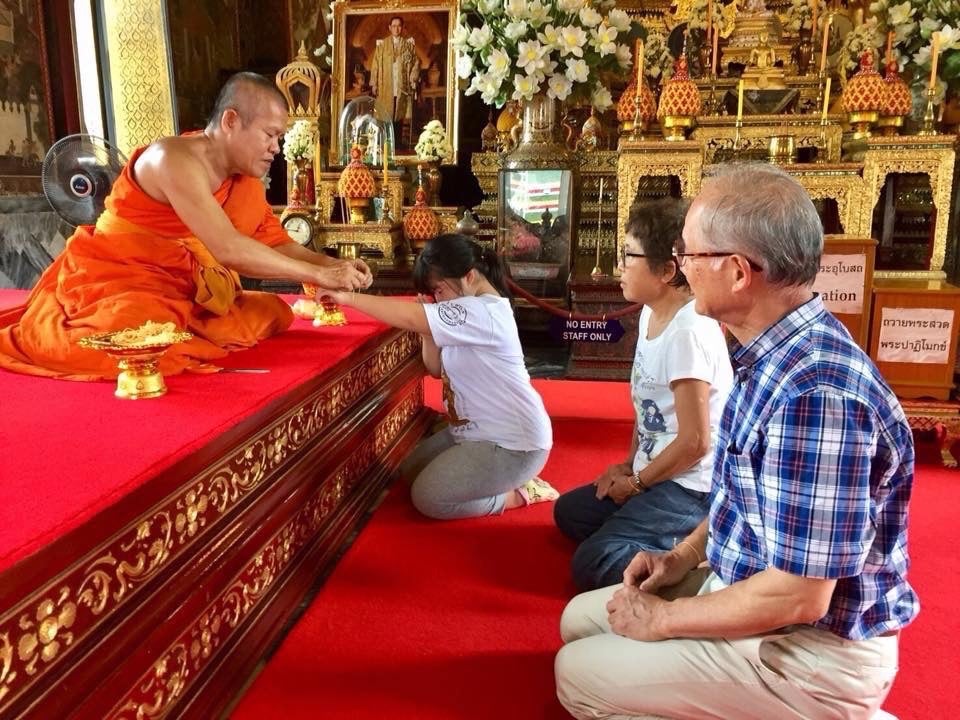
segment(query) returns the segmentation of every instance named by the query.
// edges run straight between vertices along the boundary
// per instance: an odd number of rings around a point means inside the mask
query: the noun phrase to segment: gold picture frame
[[[457,20],[457,2],[453,0],[358,0],[350,3],[338,2],[334,4],[332,82],[329,160],[332,165],[339,165],[339,120],[342,109],[352,97],[369,93],[370,73],[378,40],[388,38],[390,20],[397,15],[403,20],[402,38],[413,38],[420,69],[415,98],[411,104],[410,117],[401,119],[395,125],[395,158],[416,157],[414,148],[423,126],[431,119],[439,119],[443,124],[453,152],[449,162],[457,163],[459,96],[455,69],[456,55],[451,41]]]

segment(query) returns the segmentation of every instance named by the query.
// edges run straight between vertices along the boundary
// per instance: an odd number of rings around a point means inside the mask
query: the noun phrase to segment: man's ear
[[[223,113],[221,117],[221,129],[228,131],[236,129],[240,127],[242,123],[242,120],[238,112],[232,108],[227,108]]]

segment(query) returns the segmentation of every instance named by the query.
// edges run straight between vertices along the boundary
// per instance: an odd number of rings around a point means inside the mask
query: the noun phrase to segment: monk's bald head
[[[287,109],[286,99],[274,83],[261,75],[250,72],[240,72],[231,76],[221,89],[209,118],[207,128],[212,129],[218,126],[224,113],[230,109],[236,111],[244,125],[248,125],[267,103],[278,103],[282,108]]]

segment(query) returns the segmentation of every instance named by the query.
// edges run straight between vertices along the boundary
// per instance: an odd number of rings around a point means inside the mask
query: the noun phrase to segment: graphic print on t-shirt
[[[462,419],[458,416],[455,403],[455,395],[452,389],[449,378],[446,373],[442,373],[442,385],[443,397],[450,425],[456,427],[469,424],[469,419]]]
[[[449,301],[438,304],[438,315],[441,321],[447,325],[453,327],[464,325],[467,317],[467,312],[465,307],[458,303]]]
[[[657,445],[662,433],[666,432],[666,425],[664,417],[655,401],[651,399],[642,399],[640,405],[643,413],[638,428],[638,449],[646,455],[648,461],[652,461],[658,449]]]

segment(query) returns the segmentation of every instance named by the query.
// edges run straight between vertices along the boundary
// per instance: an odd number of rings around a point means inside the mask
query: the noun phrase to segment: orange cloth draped
[[[143,148],[136,151],[115,183],[97,226],[78,226],[64,250],[45,271],[23,305],[0,312],[0,368],[28,374],[75,380],[114,379],[118,373],[116,360],[99,351],[83,349],[77,346],[78,339],[95,333],[137,327],[147,321],[170,322],[195,334],[193,340],[171,347],[159,362],[163,374],[175,374],[185,370],[213,372],[219,369],[208,361],[224,357],[229,351],[246,348],[287,328],[294,318],[288,305],[274,294],[241,290],[236,274],[219,265],[204,245],[188,230],[170,206],[154,200],[141,190],[130,173]],[[291,242],[266,201],[262,183],[254,177],[232,176],[213,195],[238,231],[272,247]]]

